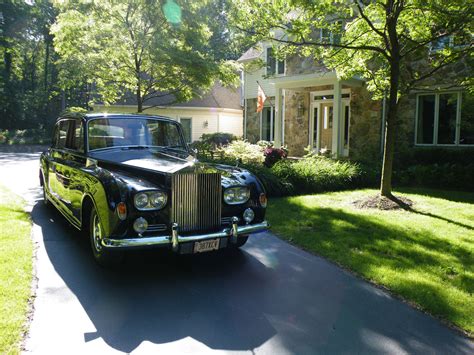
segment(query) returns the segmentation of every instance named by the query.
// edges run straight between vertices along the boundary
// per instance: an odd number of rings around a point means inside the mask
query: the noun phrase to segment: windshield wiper
[[[187,150],[184,148],[177,147],[173,146],[163,146],[162,148],[165,150],[172,150],[176,151],[183,152],[187,153]]]
[[[123,150],[134,150],[149,149],[152,147],[148,146],[138,145],[134,145],[132,146],[125,146],[119,147]]]

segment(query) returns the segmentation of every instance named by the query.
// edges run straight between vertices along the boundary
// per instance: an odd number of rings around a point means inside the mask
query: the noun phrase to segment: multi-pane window
[[[267,75],[282,74],[286,73],[285,72],[285,61],[283,60],[281,61],[276,59],[273,52],[273,48],[269,47],[266,51],[266,59],[267,71]]]
[[[423,94],[418,96],[417,109],[416,144],[437,145],[447,145],[474,144],[474,116],[472,112],[473,104],[473,96],[466,93],[454,92],[445,92],[447,93]]]

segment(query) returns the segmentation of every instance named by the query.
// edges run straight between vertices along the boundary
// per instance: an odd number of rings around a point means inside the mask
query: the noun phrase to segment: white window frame
[[[193,141],[193,118],[188,116],[182,116],[184,117],[179,117],[179,121],[181,124],[181,120],[184,119],[189,119],[190,121],[190,141],[185,143],[192,143]]]
[[[460,144],[460,140],[461,118],[462,96],[463,92],[458,90],[450,90],[446,91],[421,93],[416,95],[415,125],[415,131],[414,140],[415,146],[434,147],[474,147],[474,144]],[[439,116],[439,97],[444,94],[457,94],[456,121],[455,128],[455,144],[438,144]],[[434,118],[433,137],[433,143],[417,143],[418,130],[419,110],[419,97],[424,96],[432,96],[435,96]]]
[[[275,58],[275,73],[271,74],[272,73],[268,73],[268,49],[273,49],[273,47],[271,46],[266,46],[264,51],[265,61],[265,75],[269,76],[278,77],[285,76],[287,68],[286,58],[284,61],[283,59],[284,67],[284,72],[280,74],[278,73],[279,69],[279,62],[282,62]]]

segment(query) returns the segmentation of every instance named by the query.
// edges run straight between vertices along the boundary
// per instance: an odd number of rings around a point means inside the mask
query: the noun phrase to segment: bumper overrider
[[[269,222],[265,221],[258,223],[238,226],[238,218],[234,217],[233,216],[232,223],[229,227],[225,228],[220,231],[211,233],[181,236],[179,233],[179,227],[175,222],[172,226],[172,234],[168,236],[159,236],[139,237],[119,239],[105,238],[102,239],[102,245],[107,248],[113,249],[126,248],[138,248],[158,246],[164,246],[171,245],[174,251],[178,251],[180,247],[180,244],[219,238],[228,240],[232,243],[236,243],[239,236],[240,235],[244,236],[250,234],[264,231],[270,228]]]

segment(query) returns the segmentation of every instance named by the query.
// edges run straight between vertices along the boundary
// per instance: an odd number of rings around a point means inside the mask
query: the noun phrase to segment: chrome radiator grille
[[[221,175],[217,173],[204,173],[200,174],[177,174],[172,176],[172,203],[171,223],[178,223],[178,229],[181,233],[193,230],[201,230],[212,229],[220,226],[221,222],[221,210],[222,206],[221,201]]]

